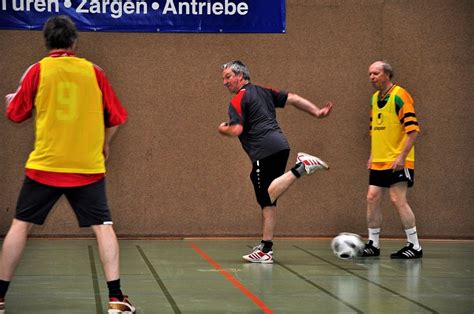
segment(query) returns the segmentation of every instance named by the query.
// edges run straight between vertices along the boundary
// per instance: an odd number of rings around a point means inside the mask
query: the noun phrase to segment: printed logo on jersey
[[[383,126],[384,120],[382,111],[377,114],[376,120],[376,124],[379,126],[375,126],[373,129],[374,131],[381,130],[385,130],[385,128],[387,127]]]

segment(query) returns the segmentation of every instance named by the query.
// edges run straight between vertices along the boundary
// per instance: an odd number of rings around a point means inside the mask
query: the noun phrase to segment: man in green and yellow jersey
[[[411,95],[403,88],[393,83],[393,69],[387,62],[378,61],[369,66],[369,78],[376,91],[372,96],[371,103],[370,133],[371,137],[371,151],[367,166],[370,171],[367,203],[368,241],[363,252],[362,257],[380,256],[380,246],[379,239],[382,216],[381,202],[384,194],[388,190],[392,202],[398,212],[407,237],[407,245],[389,257],[393,258],[406,259],[421,258],[423,254],[418,238],[415,223],[415,216],[407,200],[407,189],[414,185],[414,173],[415,159],[414,144],[420,130],[416,116]]]

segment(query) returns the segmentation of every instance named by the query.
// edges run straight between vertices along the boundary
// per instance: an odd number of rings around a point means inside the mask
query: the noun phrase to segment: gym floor
[[[347,261],[336,258],[329,249],[330,239],[276,239],[274,248],[275,264],[250,264],[241,260],[241,255],[247,254],[259,241],[255,239],[210,239],[148,240],[121,240],[121,279],[123,289],[137,309],[137,313],[347,313],[474,313],[474,241],[454,241],[422,240],[424,258],[416,260],[390,260],[389,255],[403,246],[405,241],[382,239],[382,253],[380,257]],[[91,239],[30,239],[7,296],[6,313],[18,314],[27,313],[107,313],[107,292],[95,241]]]

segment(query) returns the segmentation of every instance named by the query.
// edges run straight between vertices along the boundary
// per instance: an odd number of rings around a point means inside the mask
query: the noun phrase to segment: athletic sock
[[[125,298],[124,297],[120,288],[120,279],[116,279],[118,280],[108,281],[107,284],[109,291],[109,297],[113,297],[116,298],[121,301]]]
[[[418,251],[421,249],[421,246],[420,246],[417,234],[416,227],[412,227],[414,228],[406,229],[405,232],[407,236],[407,240],[409,243],[413,243],[414,247],[412,248]]]
[[[0,299],[4,299],[8,289],[10,282],[8,281],[0,280]]]
[[[368,228],[369,241],[370,240],[372,240],[373,244],[374,247],[379,248],[380,248],[379,242],[380,230],[382,229],[378,228]]]
[[[273,244],[272,240],[262,240],[261,242],[263,245],[262,251],[265,253],[267,253],[273,250],[272,249]]]
[[[299,178],[304,174],[305,168],[303,163],[302,162],[298,162],[292,169],[291,167],[291,172],[298,178]]]

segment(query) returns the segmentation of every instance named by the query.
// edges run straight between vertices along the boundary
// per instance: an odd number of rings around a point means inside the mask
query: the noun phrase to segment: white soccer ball
[[[365,245],[362,239],[359,235],[352,233],[344,232],[339,234],[339,235],[332,239],[331,246],[331,250],[332,248],[334,254],[339,258],[344,259],[351,259],[357,256],[361,255]]]

